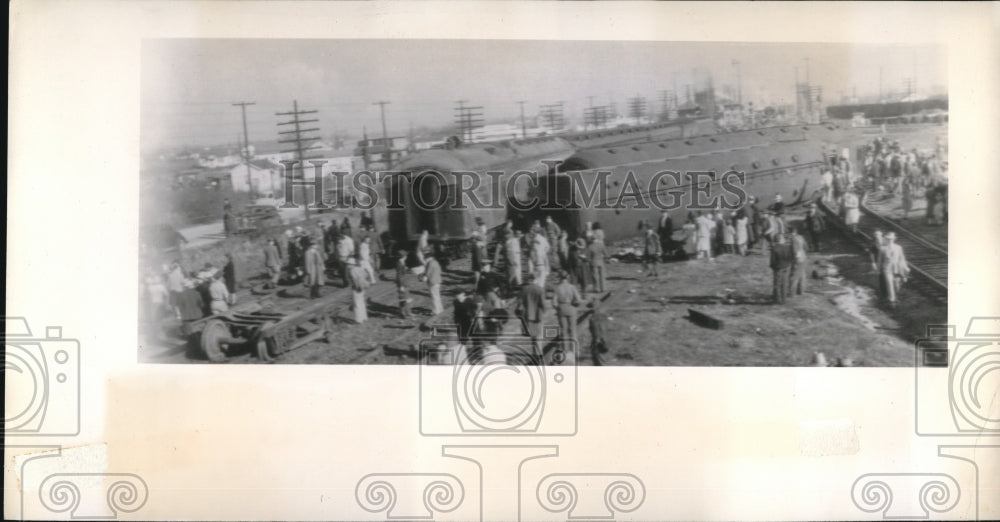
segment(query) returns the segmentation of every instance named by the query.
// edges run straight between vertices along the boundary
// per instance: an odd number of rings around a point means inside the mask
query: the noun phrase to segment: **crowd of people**
[[[520,318],[539,353],[543,349],[543,321],[549,313],[558,325],[560,347],[577,342],[577,320],[582,310],[590,311],[591,355],[594,365],[603,365],[608,346],[599,295],[607,289],[608,248],[600,222],[588,222],[579,230],[567,230],[548,217],[518,229],[511,220],[491,232],[478,217],[467,244],[472,274],[452,302],[458,342],[467,347],[500,333],[510,320]],[[396,284],[399,318],[416,321],[411,291],[418,283],[427,287],[429,315],[436,318],[445,311],[441,293],[444,274],[441,257],[427,230],[421,232],[409,251],[392,247],[387,235],[377,234],[372,214],[364,214],[355,230],[349,218],[287,229],[262,246],[267,287],[303,285],[312,299],[320,298],[328,277],[352,290],[354,319],[359,325],[368,321],[367,291],[384,280]],[[663,212],[655,224],[640,219],[638,225],[642,272],[651,279],[660,277],[659,264],[669,259],[714,260],[719,256],[747,256],[754,250],[769,257],[773,278],[773,301],[778,304],[805,291],[810,252],[820,252],[827,225],[815,202],[810,205],[803,219],[791,223],[786,220],[786,205],[778,193],[766,206],[752,195],[739,210],[689,211],[683,224],[676,228],[669,213]],[[897,143],[877,138],[858,153],[860,168],[856,170],[845,153],[835,156],[822,173],[824,202],[840,210],[847,226],[855,232],[860,212],[861,186],[877,187],[912,199],[917,187],[928,190],[939,185],[941,165],[936,156],[901,151]],[[236,261],[230,253],[223,268],[207,266],[197,273],[185,272],[178,261],[147,277],[145,283],[154,316],[187,323],[228,310],[236,301]],[[907,279],[908,269],[903,252],[892,233],[878,236],[869,253],[879,276],[879,294],[894,307],[900,284]],[[942,202],[929,202],[928,216],[947,221],[946,196]],[[394,269],[394,279],[383,276],[382,269]]]

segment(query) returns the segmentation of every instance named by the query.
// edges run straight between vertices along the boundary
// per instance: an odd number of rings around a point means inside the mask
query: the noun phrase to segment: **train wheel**
[[[201,349],[205,356],[212,362],[220,362],[226,360],[226,355],[222,347],[220,339],[230,337],[229,329],[224,321],[217,319],[212,319],[206,323],[201,335]]]
[[[264,333],[265,329],[268,329],[274,322],[267,322],[259,327],[256,345],[256,353],[259,359],[263,361],[271,361],[276,352],[275,341],[273,337]]]

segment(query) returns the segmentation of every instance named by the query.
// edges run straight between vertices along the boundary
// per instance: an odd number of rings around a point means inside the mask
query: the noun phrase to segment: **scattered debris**
[[[712,329],[721,330],[724,326],[724,322],[720,319],[711,316],[711,315],[692,309],[688,309],[688,316],[691,321],[697,325]]]

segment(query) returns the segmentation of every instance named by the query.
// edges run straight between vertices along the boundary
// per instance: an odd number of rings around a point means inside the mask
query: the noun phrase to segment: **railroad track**
[[[880,215],[874,210],[868,207],[862,199],[860,207],[861,213],[857,228],[858,236],[851,236],[837,212],[827,206],[824,202],[820,202],[820,207],[844,233],[867,249],[872,243],[875,230],[894,231],[897,237],[896,242],[902,246],[912,277],[906,286],[916,289],[943,304],[947,304],[948,288],[948,255],[947,248],[916,234],[905,227],[886,217]]]

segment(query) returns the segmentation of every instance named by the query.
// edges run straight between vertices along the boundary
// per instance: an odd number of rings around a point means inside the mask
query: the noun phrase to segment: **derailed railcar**
[[[472,144],[445,149],[434,149],[418,152],[405,159],[393,169],[407,174],[392,176],[387,184],[388,230],[396,245],[411,245],[425,229],[431,243],[449,248],[468,240],[476,225],[476,217],[482,218],[488,229],[499,226],[508,218],[507,203],[511,197],[525,198],[532,183],[531,176],[515,174],[522,172],[538,176],[547,172],[549,164],[564,160],[574,152],[572,145],[560,137],[541,137],[492,143]]]
[[[534,221],[550,215],[555,222],[575,236],[589,222],[599,222],[608,240],[635,237],[640,219],[656,224],[663,210],[668,211],[676,227],[683,223],[691,210],[735,209],[744,204],[748,196],[755,195],[765,204],[769,204],[776,194],[781,194],[785,203],[792,204],[815,197],[822,186],[821,173],[827,162],[824,142],[800,139],[795,141],[762,143],[719,150],[704,150],[695,154],[657,159],[642,159],[646,156],[622,154],[624,162],[585,170],[562,170],[544,175],[536,190],[529,194],[536,204],[523,212],[523,220]],[[571,164],[579,158],[573,157],[565,163]]]

